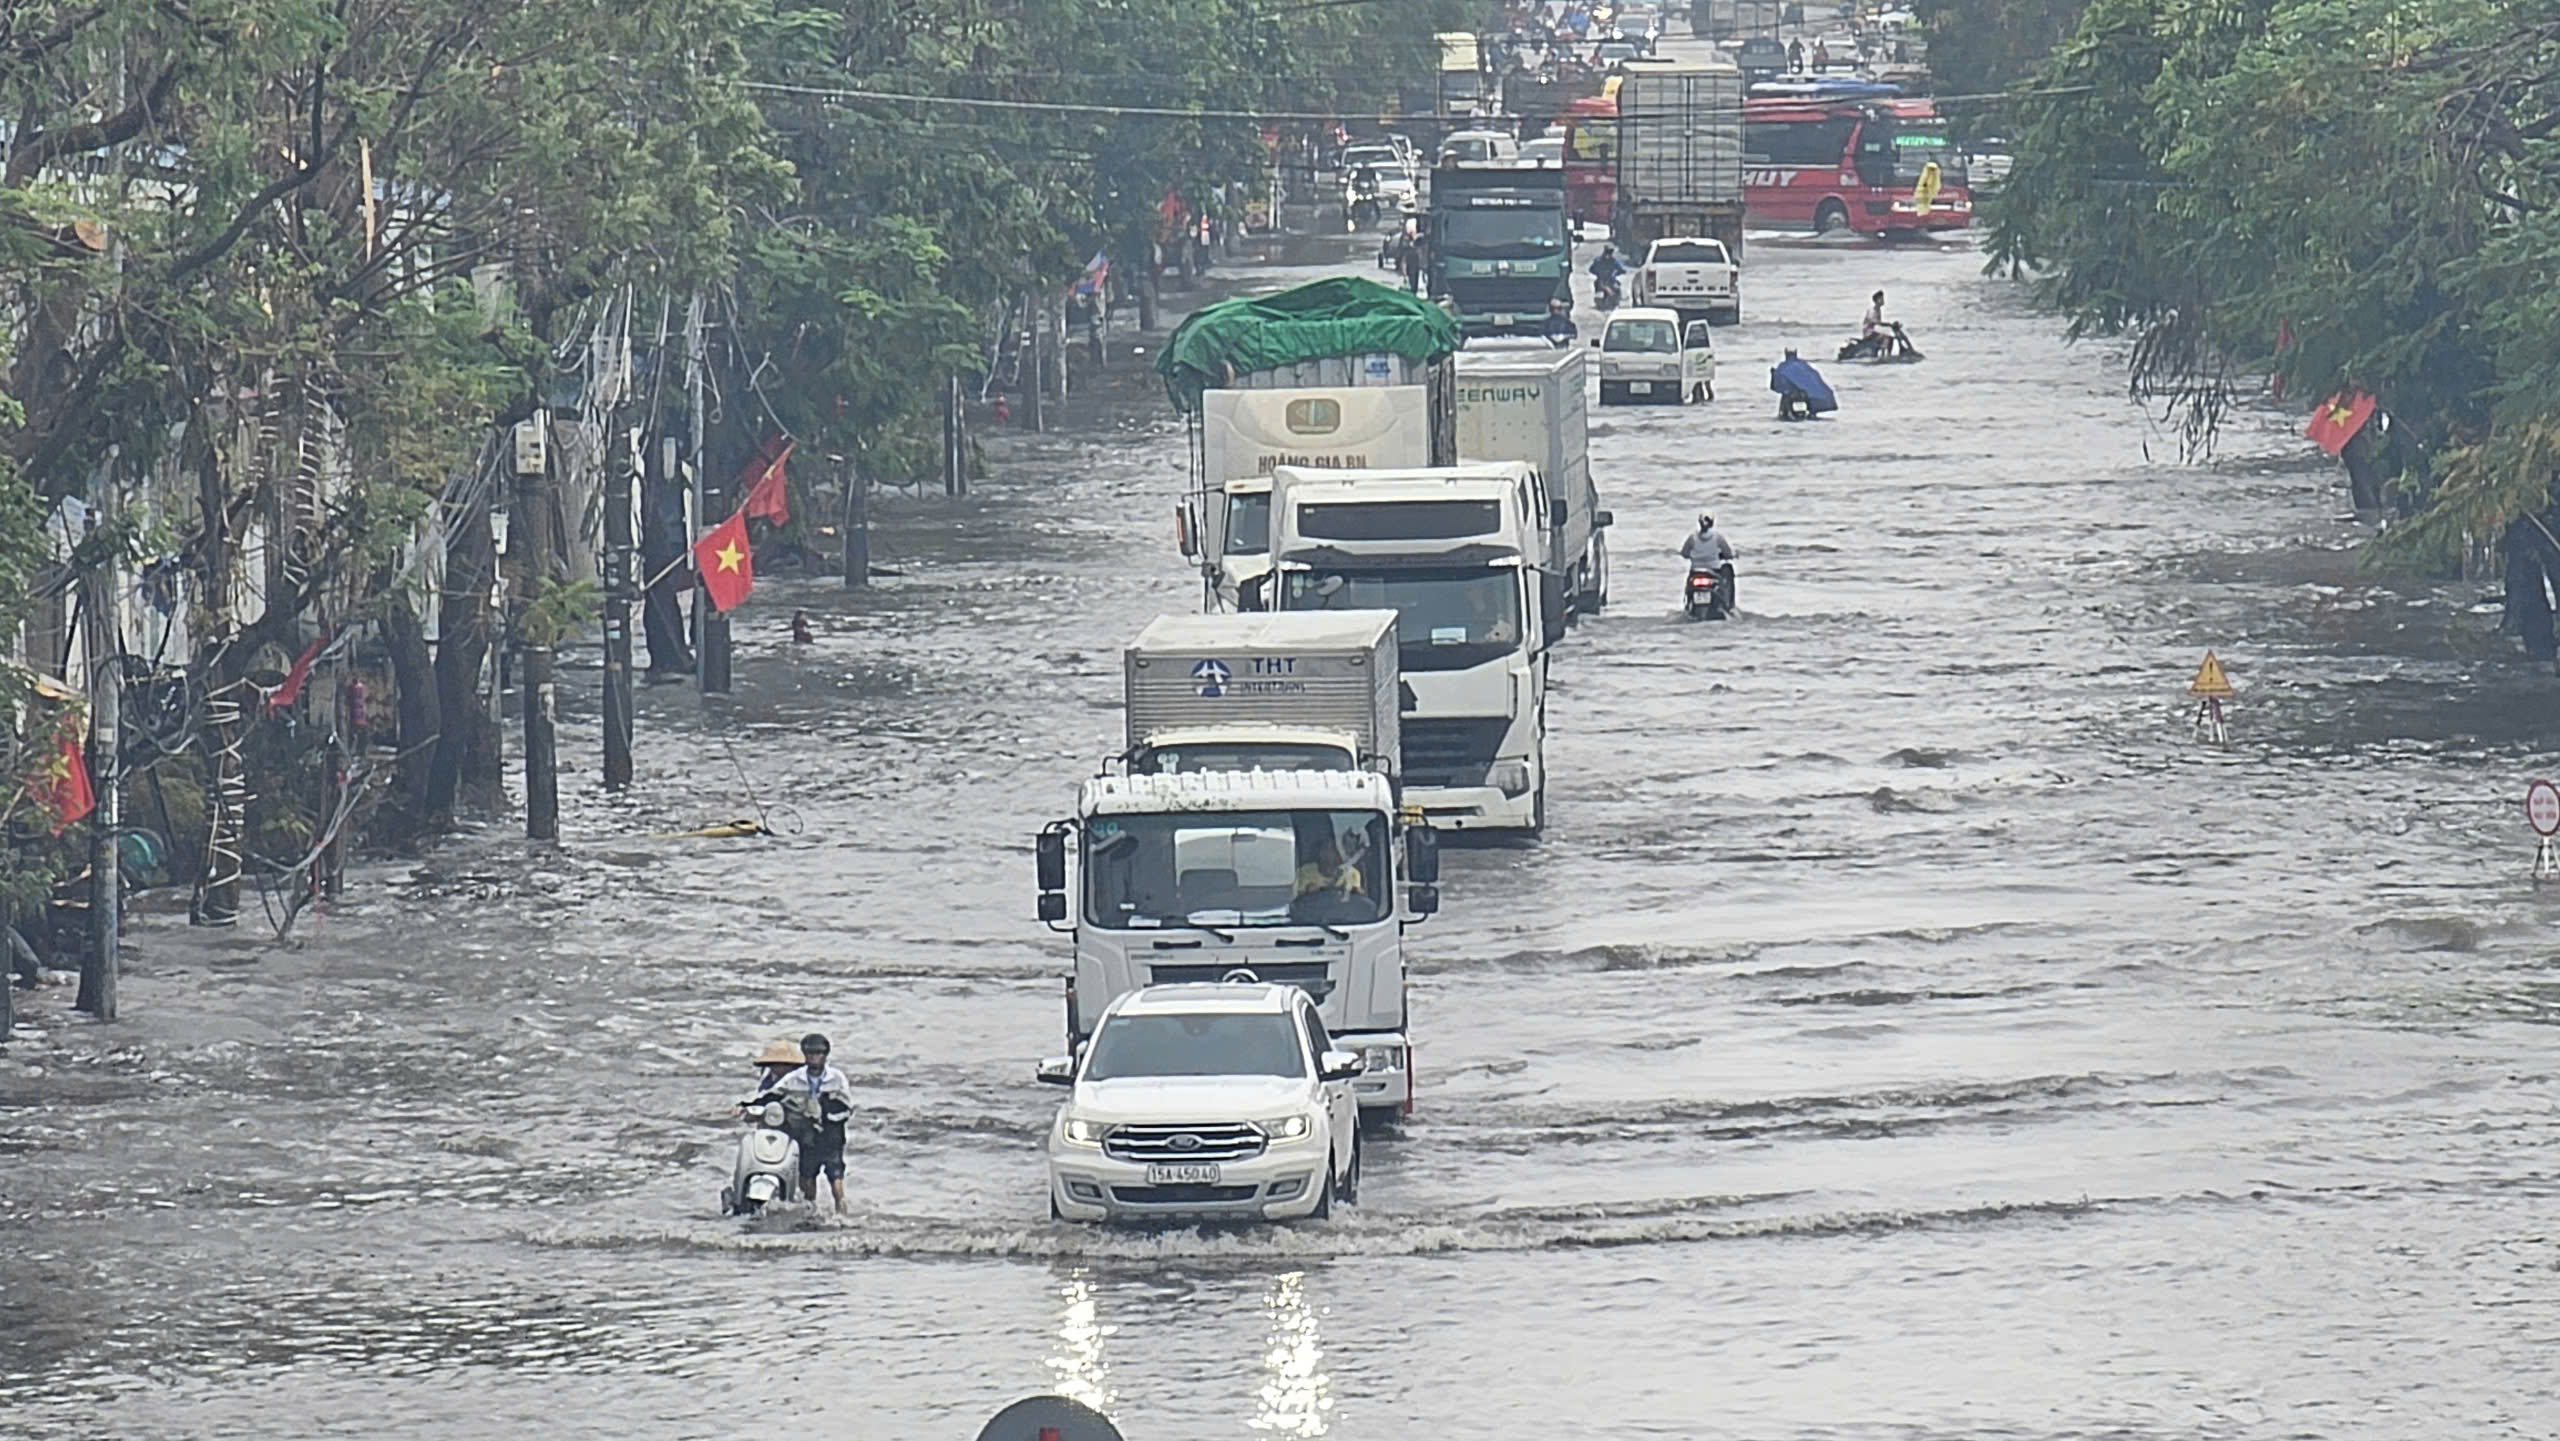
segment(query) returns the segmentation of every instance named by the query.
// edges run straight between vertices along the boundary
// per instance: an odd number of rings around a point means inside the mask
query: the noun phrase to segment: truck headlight
[[[1109,1128],[1105,1123],[1070,1117],[1063,1122],[1062,1133],[1067,1141],[1076,1144],[1098,1146],[1102,1143]]]
[[[1366,1074],[1404,1070],[1402,1048],[1393,1046],[1374,1046],[1363,1049],[1363,1056]]]
[[[1256,1122],[1255,1126],[1268,1140],[1292,1140],[1306,1137],[1313,1129],[1312,1118],[1304,1113]]]
[[[1530,790],[1530,770],[1526,760],[1508,759],[1495,761],[1487,770],[1487,782],[1509,796],[1519,796]]]

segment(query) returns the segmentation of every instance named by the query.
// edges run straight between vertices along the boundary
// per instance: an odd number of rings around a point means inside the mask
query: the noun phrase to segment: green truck
[[[1445,301],[1466,336],[1542,334],[1551,298],[1572,304],[1570,243],[1562,168],[1533,162],[1488,162],[1445,166],[1433,172],[1428,243],[1432,295]]]

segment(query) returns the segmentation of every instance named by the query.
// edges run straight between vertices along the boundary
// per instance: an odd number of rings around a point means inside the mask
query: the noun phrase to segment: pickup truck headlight
[[[1289,1140],[1302,1139],[1313,1131],[1313,1118],[1308,1114],[1303,1113],[1274,1119],[1258,1121],[1253,1124],[1269,1140]]]
[[[1400,1071],[1404,1069],[1403,1051],[1401,1047],[1391,1046],[1374,1046],[1364,1048],[1363,1053],[1366,1074]]]
[[[1497,760],[1487,770],[1487,782],[1509,796],[1520,796],[1530,789],[1530,775],[1528,763],[1524,760]]]
[[[1074,1144],[1097,1146],[1101,1144],[1109,1128],[1105,1123],[1078,1118],[1070,1117],[1062,1124],[1062,1133],[1065,1139]]]

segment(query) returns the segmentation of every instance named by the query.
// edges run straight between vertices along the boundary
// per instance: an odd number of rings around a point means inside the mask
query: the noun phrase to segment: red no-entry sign
[[[2527,790],[2525,808],[2528,821],[2538,834],[2547,839],[2560,834],[2560,786],[2547,779],[2537,779],[2530,783]]]

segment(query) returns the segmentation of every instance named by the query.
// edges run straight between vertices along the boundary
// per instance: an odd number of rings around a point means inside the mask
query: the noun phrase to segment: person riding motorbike
[[[1701,512],[1697,518],[1698,530],[1684,540],[1680,552],[1693,569],[1712,569],[1718,572],[1724,606],[1728,614],[1734,609],[1735,583],[1734,559],[1739,552],[1717,528],[1712,513]]]
[[[1572,344],[1578,337],[1578,331],[1573,321],[1568,303],[1561,297],[1553,297],[1550,301],[1543,329],[1544,336],[1553,345],[1560,347]]]
[[[1613,244],[1604,244],[1601,252],[1588,268],[1595,281],[1595,305],[1605,309],[1616,305],[1620,295],[1620,278],[1627,268],[1615,253]]]
[[[1885,292],[1880,289],[1871,295],[1871,304],[1862,319],[1860,331],[1860,339],[1872,341],[1885,330],[1887,324],[1883,315]]]

